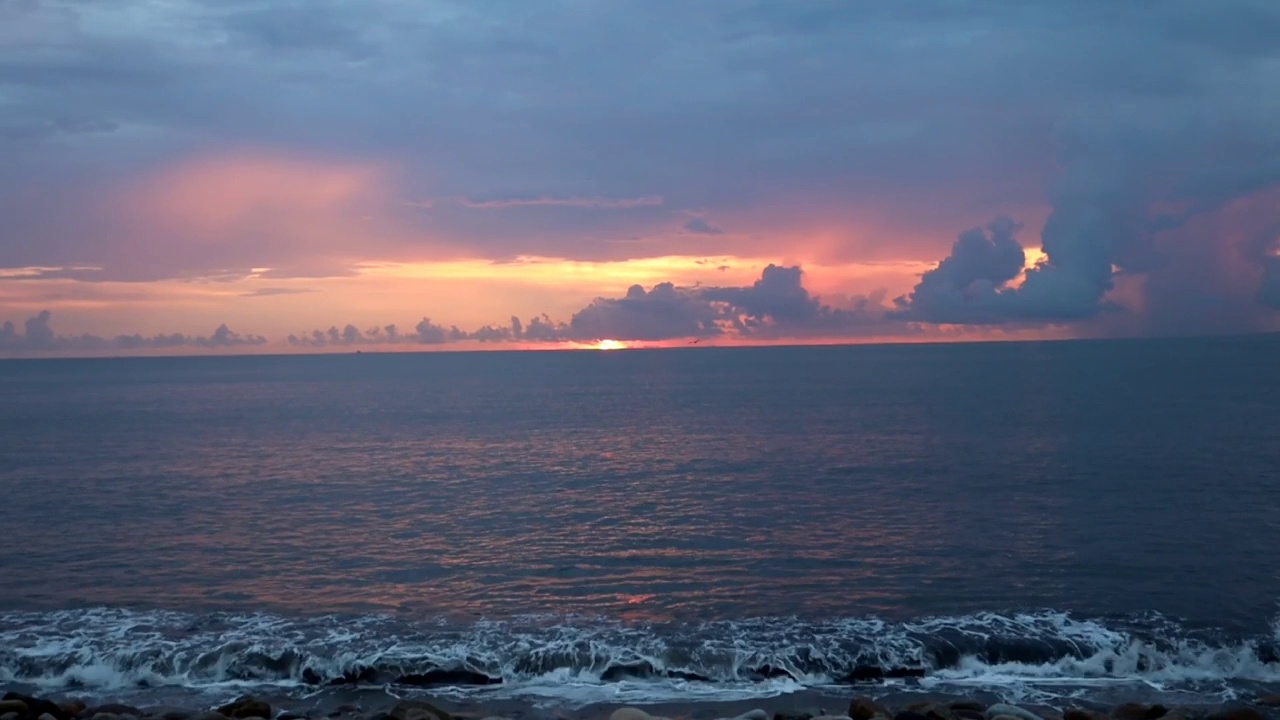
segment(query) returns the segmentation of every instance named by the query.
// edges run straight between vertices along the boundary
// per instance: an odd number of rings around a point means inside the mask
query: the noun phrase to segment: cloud
[[[524,337],[545,341],[566,340],[588,342],[606,339],[646,341],[732,337],[763,339],[836,338],[881,334],[907,334],[914,331],[902,323],[891,324],[886,318],[881,296],[857,297],[849,308],[836,308],[825,304],[802,286],[802,269],[798,266],[785,267],[772,264],[763,269],[760,279],[748,287],[678,287],[669,282],[656,284],[647,292],[641,285],[632,286],[622,298],[598,298],[574,314],[567,323],[555,323],[544,315],[530,321]]]
[[[724,231],[720,228],[709,223],[703,218],[696,217],[689,220],[683,225],[683,229],[687,232],[692,234],[711,235],[722,235]]]
[[[1024,268],[1025,253],[1015,236],[1018,225],[1006,216],[994,221],[985,228],[974,228],[961,233],[953,245],[950,254],[933,269],[923,274],[920,281],[909,295],[895,300],[904,319],[936,323],[996,323],[1011,319],[1010,308],[1013,290],[1006,285],[1019,276]]]
[[[393,324],[361,330],[354,325],[348,324],[340,330],[336,326],[330,327],[327,331],[315,330],[302,335],[289,335],[286,340],[290,345],[315,348],[372,345],[440,345],[451,342],[467,339],[467,335],[455,327],[445,328],[424,317],[413,327],[413,332],[403,333]]]
[[[606,339],[655,342],[682,339],[728,337],[765,340],[796,338],[842,338],[874,334],[899,335],[915,333],[914,327],[888,320],[882,294],[854,298],[848,307],[838,308],[825,304],[802,286],[802,268],[768,265],[754,285],[742,287],[681,287],[669,282],[657,283],[647,290],[641,285],[632,285],[622,297],[598,297],[571,315],[568,321],[557,321],[542,313],[524,322],[514,315],[507,324],[483,326],[469,331],[435,324],[428,319],[421,320],[413,333],[400,333],[394,324],[362,330],[351,324],[287,337],[290,344],[302,347],[336,347],[371,345],[433,345],[469,341],[493,343],[522,341],[544,343],[569,342],[593,342]]]
[[[608,339],[655,340],[688,337],[710,337],[723,332],[717,323],[721,315],[713,305],[698,294],[677,288],[670,282],[657,284],[649,291],[638,285],[631,286],[623,298],[598,298],[586,307],[574,314],[562,332],[567,339],[584,340]]]
[[[1043,248],[1047,261],[1021,277],[993,284],[990,301],[948,302],[945,315],[969,323],[1094,324],[1113,321],[1122,284],[1138,288],[1127,314],[1169,326],[1207,301],[1254,322],[1275,276],[1270,256],[1217,253],[1224,236],[1178,232],[1196,217],[1216,216],[1231,202],[1280,183],[1280,108],[1273,99],[1280,5],[1268,2],[1171,0],[1154,5],[1030,0],[1010,14],[997,3],[960,3],[927,14],[908,3],[681,3],[628,0],[590,5],[561,0],[532,4],[387,0],[254,3],[122,1],[113,13],[92,2],[1,2],[0,218],[0,265],[7,267],[101,267],[96,279],[196,278],[268,267],[283,275],[328,277],[365,261],[418,261],[465,250],[474,257],[630,258],[676,254],[697,233],[704,252],[814,263],[942,258],[958,231],[1006,214],[1034,228],[1050,213],[1040,237],[1024,230],[1021,245]],[[901,312],[942,318],[938,289],[957,286],[948,269]],[[403,198],[469,198],[414,213]],[[705,212],[736,232],[716,235],[687,217]],[[973,298],[985,279],[965,285]],[[1248,293],[1234,292],[1248,274]]]
[[[105,337],[89,334],[66,336],[57,334],[51,324],[52,312],[45,310],[25,321],[21,333],[11,320],[0,326],[0,353],[15,355],[52,353],[71,353],[160,350],[186,347],[208,349],[223,349],[264,345],[268,341],[259,335],[243,335],[231,330],[223,323],[210,336],[191,336],[177,333],[165,335],[143,336],[139,334]]]

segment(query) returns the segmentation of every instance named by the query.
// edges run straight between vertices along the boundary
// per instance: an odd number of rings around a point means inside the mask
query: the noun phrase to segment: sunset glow
[[[343,352],[362,345],[389,351],[596,347],[602,337],[629,347],[1078,337],[1280,330],[1279,179],[1253,148],[1274,146],[1280,121],[1253,56],[1231,56],[1233,82],[1200,86],[1193,102],[1152,96],[1130,114],[1125,81],[1080,65],[1062,83],[1080,97],[1054,98],[1021,74],[1063,70],[1057,51],[1070,18],[1046,25],[969,10],[975,23],[1016,26],[1023,59],[990,58],[947,41],[971,25],[957,16],[918,30],[925,57],[890,42],[873,64],[897,69],[888,76],[866,70],[864,37],[891,37],[901,29],[882,17],[801,30],[763,10],[735,13],[713,6],[599,8],[603,27],[624,16],[640,51],[606,59],[577,38],[513,73],[511,48],[532,49],[577,21],[555,6],[534,18],[510,8],[453,7],[448,24],[410,24],[376,1],[354,27],[350,18],[268,2],[271,13],[127,2],[129,23],[83,4],[21,4],[0,14],[15,52],[33,63],[5,94],[0,128],[0,355]],[[116,87],[159,58],[185,76]],[[1138,23],[1135,38],[1174,57],[1182,48]],[[1189,107],[1230,108],[1210,132]],[[785,49],[795,42],[823,59],[811,68]],[[1139,86],[1178,64],[1131,70]],[[620,78],[650,78],[620,97]],[[208,37],[221,37],[217,59],[208,53]],[[102,47],[130,49],[104,58]]]

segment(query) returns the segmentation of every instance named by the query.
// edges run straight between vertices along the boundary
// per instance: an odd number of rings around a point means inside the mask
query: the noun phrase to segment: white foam
[[[502,685],[433,688],[432,693],[461,697],[515,697],[565,704],[705,699],[734,700],[775,696],[811,687],[828,687],[859,665],[929,668],[921,689],[986,688],[1012,699],[1042,699],[1125,685],[1164,691],[1183,690],[1225,697],[1243,682],[1280,685],[1280,664],[1260,660],[1261,643],[1280,644],[1280,616],[1265,636],[1225,642],[1207,640],[1154,613],[1115,624],[1052,612],[1013,614],[988,613],[894,623],[875,618],[853,618],[814,623],[787,618],[761,618],[677,626],[631,626],[596,618],[531,617],[459,627],[438,621],[410,623],[383,616],[288,618],[263,614],[205,615],[98,608],[63,612],[0,614],[0,681],[25,683],[51,689],[77,687],[111,690],[142,686],[207,690],[271,686],[281,691],[308,692],[304,669],[327,679],[373,667],[386,679],[435,668],[466,669],[502,679]],[[767,665],[788,675],[764,680],[751,675]],[[653,671],[648,678],[618,675],[620,666]],[[709,682],[682,678],[680,674],[704,676]]]

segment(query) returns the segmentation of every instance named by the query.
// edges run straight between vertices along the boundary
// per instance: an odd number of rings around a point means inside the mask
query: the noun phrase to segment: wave
[[[423,687],[442,695],[643,701],[682,698],[738,699],[850,684],[887,683],[937,690],[953,687],[983,688],[1026,699],[1121,682],[1228,697],[1242,685],[1280,685],[1280,617],[1265,634],[1235,638],[1210,630],[1195,631],[1157,613],[1109,619],[1079,618],[1062,612],[992,613],[891,622],[870,617],[816,622],[782,618],[639,626],[581,617],[529,617],[459,626],[442,621],[413,622],[382,616],[291,618],[265,614],[204,614],[100,608],[42,613],[0,613],[0,682],[28,684],[47,690],[70,689],[105,692],[170,687],[204,690],[263,686],[308,691],[317,687],[387,685],[407,691]]]

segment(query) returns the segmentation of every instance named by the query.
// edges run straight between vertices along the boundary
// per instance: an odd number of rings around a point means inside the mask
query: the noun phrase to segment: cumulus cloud
[[[699,234],[700,252],[802,257],[779,244],[777,230],[830,232],[821,261],[941,257],[959,229],[1005,214],[1052,206],[1043,234],[1020,241],[1045,252],[1046,262],[1013,280],[991,271],[962,283],[971,250],[959,248],[894,311],[923,323],[941,317],[964,323],[1089,323],[1111,316],[1119,278],[1141,279],[1131,312],[1175,326],[1204,302],[1251,320],[1274,295],[1274,254],[1218,253],[1223,235],[1179,233],[1187,223],[1280,182],[1280,107],[1273,98],[1280,4],[1250,0],[1172,0],[1156,4],[1028,0],[1013,14],[998,3],[960,3],[926,14],[910,3],[690,3],[623,0],[595,5],[553,0],[533,4],[387,0],[262,3],[121,1],[113,12],[95,3],[34,0],[0,5],[0,69],[5,101],[0,127],[1,267],[98,267],[97,279],[151,280],[271,267],[278,276],[331,276],[366,260],[419,261],[449,242],[483,257],[541,256],[586,259],[673,255]],[[135,177],[143,179],[133,203],[89,201]],[[416,213],[403,200],[414,197],[465,198]],[[263,160],[244,148],[293,148],[298,158]],[[689,213],[703,213],[752,232],[725,234]],[[658,299],[598,307],[583,317],[625,312]],[[201,153],[236,147],[239,159],[228,167]],[[556,323],[542,321],[521,331],[551,334]],[[860,219],[874,216],[885,226],[864,234]]]
[[[1008,217],[1001,217],[984,228],[974,228],[961,233],[953,245],[950,254],[933,269],[923,274],[920,281],[909,295],[895,299],[903,318],[938,323],[999,322],[1008,318],[1008,300],[1014,291],[1005,285],[1022,273],[1025,261],[1024,249],[1015,237],[1018,225]]]
[[[137,334],[106,337],[90,334],[68,336],[57,334],[51,325],[52,313],[46,310],[26,320],[21,333],[11,320],[0,326],[0,352],[8,354],[74,353],[149,350],[160,350],[187,347],[207,349],[223,349],[264,345],[267,339],[257,335],[243,335],[233,331],[224,323],[208,336],[194,336],[177,333],[148,336]]]
[[[647,289],[633,284],[622,297],[598,297],[572,315],[568,321],[557,321],[542,313],[524,322],[514,315],[506,325],[487,325],[471,331],[437,325],[425,318],[410,334],[399,333],[394,324],[362,331],[352,324],[288,337],[289,344],[308,347],[425,344],[429,345],[467,341],[490,343],[517,341],[548,343],[563,342],[592,342],[601,340],[660,341],[680,339],[701,339],[730,336],[761,339],[820,337],[841,338],[875,333],[900,334],[914,330],[888,318],[880,295],[856,298],[850,307],[837,308],[824,303],[802,286],[802,268],[768,265],[754,285],[742,287],[681,287],[667,281]]]
[[[316,330],[300,335],[292,334],[287,337],[288,344],[300,347],[320,348],[327,347],[440,345],[471,340],[486,343],[499,343],[526,338],[524,324],[517,317],[512,317],[509,325],[487,325],[472,331],[464,331],[455,326],[446,327],[433,322],[428,318],[424,318],[415,325],[412,332],[401,332],[395,323],[363,330],[349,323],[340,329],[335,325],[327,330]],[[560,340],[560,336],[529,338],[529,339]],[[540,332],[537,319],[532,332],[536,335]]]

